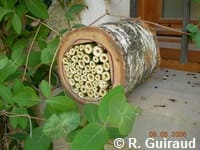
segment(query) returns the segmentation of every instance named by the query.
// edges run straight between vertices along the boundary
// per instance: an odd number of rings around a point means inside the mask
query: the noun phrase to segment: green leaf
[[[12,96],[11,89],[10,88],[5,86],[1,84],[0,85],[0,97],[4,100],[9,103],[12,103]]]
[[[12,9],[17,1],[15,0],[0,0],[0,2],[5,8],[9,8]]]
[[[80,13],[80,12],[86,8],[87,8],[87,6],[83,4],[75,4],[70,7],[69,8],[66,13],[65,15],[67,20],[69,21],[73,21],[76,14]]]
[[[111,127],[118,128],[121,135],[128,135],[128,134],[131,130],[133,126],[133,124],[138,113],[138,107],[134,107],[126,102],[125,91],[124,93],[123,87],[119,86],[117,87],[116,87],[107,93],[105,97],[103,97],[98,110],[98,114],[102,122],[106,123],[107,124]]]
[[[106,129],[107,128],[103,126],[103,127],[95,123],[91,123],[88,125],[79,132],[75,137],[74,141],[73,141],[71,146],[71,150],[101,150],[103,149],[105,144],[107,143],[109,138],[108,133]]]
[[[109,138],[114,139],[122,137],[120,138],[122,138],[126,136],[127,135],[122,135],[119,133],[119,129],[110,127],[111,128],[107,128],[109,134]]]
[[[30,137],[28,136],[25,142],[25,150],[48,150],[50,146],[51,142],[51,139],[45,135],[43,134],[42,129],[41,127],[37,128],[36,128],[33,130],[32,137]]]
[[[0,22],[1,22],[5,15],[9,13],[14,12],[10,9],[8,9],[1,7],[0,8]]]
[[[52,97],[46,100],[46,105],[47,103],[46,109],[48,109],[49,113],[52,114],[56,113],[57,114],[64,112],[74,111],[78,109],[77,108],[76,104],[73,100],[68,97],[64,96],[54,96],[56,97]]]
[[[13,95],[16,95],[22,92],[24,87],[23,83],[18,79],[17,78],[14,82],[13,87]]]
[[[15,12],[12,17],[12,26],[14,30],[15,30],[17,34],[20,34],[22,30],[22,24],[21,19]]]
[[[46,122],[44,125],[43,132],[46,135],[52,138],[57,138],[62,137],[67,135],[72,131],[74,130],[79,126],[80,122],[80,114],[76,112],[69,112],[67,113],[63,113],[57,116],[56,114],[52,115]]]
[[[18,132],[17,133],[9,134],[9,137],[13,137],[11,138],[19,140],[21,141],[26,139],[26,133],[22,133]]]
[[[25,3],[27,8],[32,14],[38,18],[45,19],[49,18],[48,17],[48,12],[46,6],[43,2],[42,0],[25,0]]]
[[[200,3],[200,0],[193,0],[194,2],[199,3]]]
[[[72,143],[75,138],[76,135],[80,132],[82,128],[78,128],[78,129],[72,131],[67,135],[66,140],[67,142]]]
[[[198,48],[200,48],[200,31],[194,34],[192,34],[192,39],[195,43]]]
[[[28,40],[23,38],[19,39],[17,39],[17,40],[14,44],[13,42],[12,51],[17,51],[23,49],[25,49],[27,45]]]
[[[28,114],[27,110],[26,109],[22,107],[18,108],[14,107],[12,111],[11,112],[15,114],[17,114],[13,116],[15,116],[16,117],[10,117],[9,120],[12,126],[12,127],[16,128],[18,124],[22,129],[25,129],[27,125],[28,121],[29,120],[25,117],[19,117],[17,116],[16,115],[21,115]]]
[[[15,64],[18,66],[22,65],[24,61],[24,56],[25,58],[24,52],[23,54],[26,44],[27,41],[23,39],[21,39],[19,40],[15,43],[14,44],[12,48],[12,54],[11,56]]]
[[[109,105],[112,105],[110,101],[114,101],[116,100],[116,101],[125,102],[126,100],[126,98],[124,90],[122,86],[118,86],[112,89],[105,95],[101,101],[101,102],[98,109],[98,114],[101,120],[101,121],[106,122],[109,116],[110,112]],[[114,103],[113,105],[117,103],[115,101]]]
[[[119,112],[117,113],[121,114],[120,118],[117,120],[119,121],[118,124],[120,134],[124,135],[128,135],[131,131],[133,127],[135,120],[136,117],[138,113],[137,110],[134,109],[130,104],[126,103],[124,104],[124,108],[121,113]],[[115,113],[114,115],[116,115]]]
[[[18,94],[13,97],[13,101],[15,102],[20,106],[30,107],[40,103],[40,99],[39,98],[36,94],[34,90],[28,87],[24,87],[22,92]]]
[[[8,61],[8,59],[6,55],[4,55],[0,54],[0,69],[2,69],[7,65]]]
[[[188,24],[186,28],[189,32],[194,33],[198,32],[199,30],[198,26],[193,24]]]
[[[58,32],[62,35],[68,31],[70,30],[67,28],[63,29],[62,29]]]
[[[190,35],[192,39],[195,43],[198,48],[200,48],[200,31],[197,25],[189,24],[187,26],[187,30],[192,34]]]
[[[39,86],[40,89],[44,97],[45,96],[47,98],[51,96],[51,91],[49,85],[49,83],[47,81],[43,80],[42,81]]]
[[[40,51],[32,51],[30,54],[28,65],[31,67],[38,67],[36,66],[40,65],[41,59],[40,61],[41,53]]]
[[[83,108],[84,116],[89,123],[90,121],[90,123],[99,121],[97,110],[98,110],[98,106],[95,104],[86,104],[86,106],[85,104]]]
[[[75,28],[87,27],[83,24],[75,24],[71,27],[73,28],[77,29]]]
[[[8,61],[8,62],[6,66],[2,69],[0,71],[0,78],[1,76],[0,81],[3,81],[7,79],[8,77],[9,76],[16,72],[16,71],[18,67],[17,66],[13,61],[9,60]]]
[[[21,18],[26,12],[27,14],[27,10],[24,4],[22,3],[20,3],[16,8],[16,12]]]
[[[41,63],[43,64],[47,64],[51,63],[52,60],[54,55],[59,43],[59,39],[57,38],[55,38],[55,39],[51,41],[48,43],[46,48],[42,50],[41,55]]]
[[[0,99],[0,110],[4,110],[3,109],[5,110],[3,101]]]

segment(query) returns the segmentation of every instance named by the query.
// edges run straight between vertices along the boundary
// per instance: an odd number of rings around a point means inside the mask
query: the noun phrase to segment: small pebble
[[[177,76],[175,75],[177,74],[172,74],[173,77]]]
[[[170,98],[169,101],[174,102],[178,101],[177,100],[173,98]]]
[[[166,107],[166,105],[154,105],[154,107]]]
[[[190,76],[192,74],[188,72],[187,75]]]

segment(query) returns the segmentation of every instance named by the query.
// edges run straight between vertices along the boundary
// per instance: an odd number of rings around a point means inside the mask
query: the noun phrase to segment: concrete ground
[[[136,150],[138,148],[133,148],[128,146],[128,138],[135,138],[137,141],[136,145],[141,146],[140,150],[148,150],[145,145],[145,140],[150,137],[156,135],[155,140],[163,140],[167,133],[167,140],[185,140],[183,141],[189,140],[196,139],[196,150],[200,150],[200,73],[195,73],[179,71],[168,69],[160,68],[153,73],[152,77],[151,77],[134,89],[132,93],[128,97],[129,102],[140,107],[141,107],[142,111],[136,120],[132,131],[126,139],[124,148],[121,149],[125,150],[132,149]],[[68,146],[63,139],[59,139],[55,141],[54,150],[68,150]],[[105,146],[105,150],[116,150],[111,143]],[[182,148],[175,150],[183,150]],[[172,148],[167,150],[173,150]],[[156,150],[156,148],[151,149]],[[164,150],[164,148],[159,149]],[[188,150],[188,148],[185,149]]]
[[[141,115],[137,117],[133,130],[129,137],[136,138],[138,143],[141,147],[141,149],[145,149],[145,140],[150,137],[156,133],[156,140],[163,140],[163,137],[167,135],[167,140],[191,140],[196,137],[196,149],[200,150],[200,73],[195,73],[179,71],[168,69],[160,68],[154,73],[153,73],[152,77],[147,80],[136,88],[129,96],[129,102],[141,107],[142,111]]]

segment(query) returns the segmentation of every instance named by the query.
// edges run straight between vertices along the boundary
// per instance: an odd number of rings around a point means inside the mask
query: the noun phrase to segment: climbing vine
[[[58,31],[48,25],[45,21],[49,16],[47,7],[51,6],[51,1],[45,0],[0,0],[0,90],[0,149],[6,149],[18,150],[22,149],[29,150],[45,150],[52,149],[52,140],[61,137],[70,143],[71,150],[79,150],[102,149],[109,139],[126,136],[130,131],[134,123],[135,118],[139,112],[139,108],[131,105],[127,102],[123,88],[120,86],[113,89],[108,92],[99,105],[91,104],[87,104],[83,106],[83,110],[78,109],[77,103],[62,91],[56,92],[60,87],[60,83],[57,75],[56,64],[54,64],[55,54],[60,42],[63,32],[67,32],[75,28],[85,26],[79,23],[75,23],[74,18],[83,10],[88,7],[80,1],[76,2],[60,0],[59,1],[65,11],[66,22],[70,26],[62,30]],[[53,33],[57,36],[53,38],[49,38],[53,31]]]

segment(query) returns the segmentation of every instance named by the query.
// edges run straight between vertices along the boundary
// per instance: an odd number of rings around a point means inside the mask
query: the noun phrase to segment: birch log
[[[63,39],[58,55],[58,70],[61,81],[64,87],[70,95],[80,102],[85,103],[98,103],[108,90],[118,85],[121,85],[125,87],[126,92],[130,91],[139,84],[151,75],[153,71],[160,63],[160,59],[159,50],[155,34],[146,24],[139,20],[127,19],[116,22],[112,22],[103,24],[96,27],[87,27],[74,30],[66,34]]]

